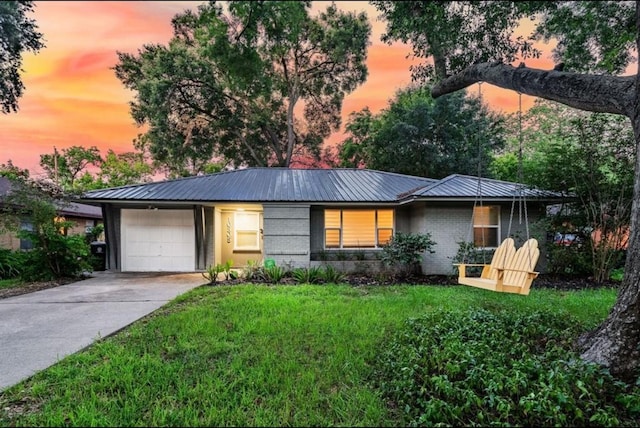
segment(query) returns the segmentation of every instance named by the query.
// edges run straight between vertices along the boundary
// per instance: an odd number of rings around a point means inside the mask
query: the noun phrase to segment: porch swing
[[[483,229],[482,235],[483,259],[483,264],[467,263],[468,248],[464,253],[462,263],[454,264],[458,269],[458,284],[480,288],[492,291],[528,295],[533,281],[538,275],[534,270],[540,255],[537,239],[529,237],[529,227],[526,200],[522,184],[522,116],[521,95],[519,92],[519,162],[517,191],[513,195],[507,237],[496,249],[490,263],[486,263],[485,256],[485,234]],[[521,247],[516,250],[514,240],[511,234],[512,222],[517,199],[519,210],[519,219],[521,224],[523,212],[527,239]],[[481,162],[479,157],[477,189],[469,231],[469,237],[473,229],[477,205],[482,206],[482,193]],[[482,268],[480,276],[467,276],[467,267]],[[479,156],[481,152],[480,141],[478,141]]]

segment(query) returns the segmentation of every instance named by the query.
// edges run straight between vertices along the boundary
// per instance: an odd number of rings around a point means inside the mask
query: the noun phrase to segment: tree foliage
[[[46,174],[46,178],[60,187],[66,194],[79,194],[85,191],[104,188],[121,186],[151,181],[155,168],[146,158],[144,153],[135,151],[118,154],[109,149],[104,159],[96,145],[88,148],[76,145],[63,149],[59,152],[55,147],[53,153],[40,155],[40,163]]]
[[[29,51],[36,53],[43,47],[42,34],[38,32],[38,28],[35,20],[28,18],[27,14],[33,11],[33,1],[1,1],[0,6],[0,110],[6,114],[18,111],[18,100],[23,94],[25,88],[20,75],[22,71],[22,54]]]
[[[101,188],[108,187],[114,187],[147,182],[151,181],[154,170],[151,164],[145,160],[144,153],[138,152],[126,152],[121,154],[117,154],[112,150],[108,150],[107,154],[100,165],[100,170],[97,174],[97,180]]]
[[[72,191],[77,180],[83,175],[88,172],[88,167],[92,165],[97,166],[101,164],[102,160],[99,149],[95,146],[88,148],[80,146],[73,146],[62,149],[61,153],[55,148],[53,154],[44,154],[40,155],[40,165],[44,170],[48,177],[67,191]]]
[[[523,116],[522,147],[522,156],[519,160],[519,136],[514,134],[511,139],[511,150],[499,156],[492,166],[497,179],[517,180],[521,171],[523,181],[530,185],[561,192],[576,199],[576,203],[569,203],[567,208],[560,211],[551,225],[568,232],[583,231],[591,250],[591,269],[595,280],[601,282],[607,279],[610,271],[619,261],[620,249],[626,246],[626,229],[630,223],[635,157],[635,142],[632,128],[628,120],[618,115],[578,111],[550,101],[537,100],[534,106]],[[572,229],[565,229],[568,223]]]
[[[139,144],[146,146],[155,160],[167,164],[176,175],[197,174],[212,160],[233,166],[289,166],[295,156],[301,152],[316,154],[324,138],[340,127],[340,112],[343,99],[367,78],[365,61],[370,28],[366,15],[339,12],[334,3],[316,17],[309,16],[310,2],[253,2],[231,1],[226,10],[215,1],[199,7],[197,12],[188,11],[172,18],[174,36],[167,45],[145,45],[137,54],[119,53],[119,62],[115,68],[117,77],[129,88],[137,93],[131,108],[136,123],[150,125]]]
[[[466,97],[463,92],[434,100],[428,88],[410,87],[397,92],[387,108],[375,116],[367,108],[352,114],[346,128],[349,135],[340,145],[340,155],[343,167],[361,167],[433,178],[442,178],[454,173],[476,175],[480,166],[484,176],[493,153],[504,144],[501,127],[502,121],[498,114],[490,113],[476,98]]]
[[[410,7],[403,2],[373,2],[390,22],[387,28],[387,40],[409,40],[415,56],[432,59],[436,65],[435,72],[425,75],[413,72],[416,78],[436,78],[431,94],[436,98],[466,88],[478,82],[485,82],[521,93],[551,100],[582,110],[623,115],[630,119],[635,136],[636,150],[640,149],[640,92],[638,85],[640,74],[633,76],[618,76],[635,58],[630,51],[640,52],[640,2],[605,2],[573,1],[534,2],[438,2],[430,14],[424,12],[431,2],[418,2],[413,14],[400,9]],[[636,160],[630,234],[624,277],[617,300],[608,317],[597,329],[582,336],[579,344],[582,348],[582,359],[603,365],[616,376],[629,381],[637,380],[640,367],[640,303],[637,297],[640,286],[640,171]],[[527,41],[557,39],[559,45],[554,51],[558,63],[554,70],[541,70],[527,67],[525,61],[529,51],[523,47],[513,50],[510,38],[521,19],[533,19],[538,23]],[[466,21],[472,26],[487,19],[480,13],[482,9],[496,18],[480,32],[468,32],[465,25],[457,27],[452,17],[458,16],[455,11],[464,10]],[[522,61],[517,67],[510,65],[516,58]],[[464,38],[469,34],[475,45]]]

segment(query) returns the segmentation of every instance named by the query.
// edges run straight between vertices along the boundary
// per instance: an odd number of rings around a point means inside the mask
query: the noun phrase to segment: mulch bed
[[[353,286],[390,286],[398,283],[420,285],[437,285],[444,286],[457,284],[456,276],[438,275],[414,275],[402,278],[388,278],[384,279],[378,276],[356,275],[346,275],[344,282]],[[598,288],[617,288],[620,283],[612,280],[598,285],[592,278],[588,277],[543,274],[534,280],[532,287],[537,288],[547,288],[565,291]],[[10,288],[0,289],[0,299],[16,296],[63,285],[81,280],[65,278],[51,281],[30,283]],[[229,285],[243,283],[242,279],[220,281],[216,285]],[[294,285],[295,281],[291,278],[285,278],[281,283]]]
[[[40,282],[35,282],[23,284],[13,287],[0,289],[0,299],[16,296],[42,290],[56,287],[78,281],[79,279],[64,278],[56,280]]]
[[[600,284],[596,283],[593,278],[587,277],[542,274],[533,281],[532,288],[547,288],[559,290],[576,290],[596,288],[617,288],[620,282],[610,281]],[[444,286],[457,284],[457,277],[444,275],[416,275],[405,278],[398,278],[381,281],[363,276],[357,276],[351,275],[346,277],[346,282],[355,285],[391,285],[399,283],[422,285],[439,285]]]
[[[354,286],[390,286],[398,284],[427,285],[448,286],[457,284],[457,277],[449,275],[414,275],[402,277],[383,277],[379,275],[374,276],[366,275],[349,274],[345,276],[342,282]],[[562,275],[541,274],[532,284],[532,288],[546,288],[566,291],[599,288],[617,288],[620,283],[613,281],[609,281],[599,284],[589,277]],[[245,281],[241,279],[219,281],[214,285],[231,285],[244,283]],[[282,279],[280,284],[296,285],[296,283],[293,278],[288,277]],[[251,281],[255,283],[266,283],[263,281]]]

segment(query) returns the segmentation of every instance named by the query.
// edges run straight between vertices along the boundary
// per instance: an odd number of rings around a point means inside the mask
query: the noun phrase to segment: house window
[[[393,236],[394,211],[389,209],[371,210],[339,209],[327,209],[325,212],[325,248],[329,249],[334,248],[377,248],[382,246],[388,242]]]
[[[235,222],[234,229],[234,250],[251,250],[253,251],[260,250],[260,222],[259,213],[255,212],[234,212],[234,218]]]
[[[498,206],[481,206],[474,208],[473,218],[474,234],[474,244],[478,247],[498,248],[499,242],[500,210]]]
[[[20,249],[23,250],[29,250],[33,248],[33,243],[30,239],[26,238],[21,238],[20,241]],[[33,232],[34,228],[33,229],[33,225],[30,221],[23,220],[21,223],[20,229],[26,231]]]

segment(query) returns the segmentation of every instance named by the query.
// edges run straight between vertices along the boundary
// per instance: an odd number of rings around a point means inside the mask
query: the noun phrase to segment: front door
[[[262,212],[254,211],[233,210],[229,211],[223,211],[221,216],[222,224],[222,228],[221,263],[225,263],[231,259],[233,268],[240,268],[246,266],[250,260],[258,262],[262,261],[263,238],[263,217]]]

